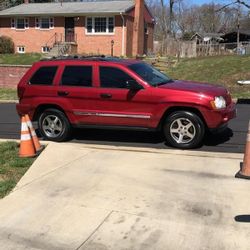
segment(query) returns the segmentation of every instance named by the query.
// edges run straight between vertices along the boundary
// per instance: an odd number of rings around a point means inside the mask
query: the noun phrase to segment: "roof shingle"
[[[64,15],[69,16],[92,14],[109,13],[124,13],[134,7],[134,0],[119,0],[109,1],[95,1],[77,2],[73,2],[53,3],[35,3],[23,4],[7,9],[0,11],[0,17],[16,16],[34,16],[49,15],[60,16]]]

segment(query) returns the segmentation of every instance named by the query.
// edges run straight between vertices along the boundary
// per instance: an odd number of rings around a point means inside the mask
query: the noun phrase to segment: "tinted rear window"
[[[61,84],[64,85],[73,86],[77,86],[88,87],[92,86],[92,67],[90,66],[66,66],[63,73],[62,78]]]
[[[30,84],[35,85],[51,85],[53,84],[53,80],[55,76],[57,70],[57,66],[52,66],[48,67],[42,67],[37,70],[30,80]]]

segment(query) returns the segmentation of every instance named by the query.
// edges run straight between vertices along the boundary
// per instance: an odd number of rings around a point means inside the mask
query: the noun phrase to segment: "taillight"
[[[17,94],[19,99],[19,102],[23,97],[23,93],[24,95],[25,88],[23,87],[18,86],[17,90]]]

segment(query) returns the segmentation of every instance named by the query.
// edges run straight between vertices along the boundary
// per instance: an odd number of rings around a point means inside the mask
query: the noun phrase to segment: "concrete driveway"
[[[0,201],[0,249],[7,250],[11,249],[16,250],[28,249],[65,250],[75,249],[86,250],[155,250],[174,250],[181,249],[200,250],[217,249],[222,250],[249,249],[250,225],[249,221],[250,211],[250,182],[246,180],[235,179],[234,175],[239,169],[239,164],[243,157],[241,154],[225,154],[170,150],[158,150],[93,146],[85,146],[81,144],[62,144],[50,143],[45,150],[10,195]]]

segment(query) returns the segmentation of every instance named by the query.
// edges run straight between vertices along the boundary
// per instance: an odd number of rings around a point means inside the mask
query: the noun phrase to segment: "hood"
[[[185,81],[178,80],[162,85],[160,85],[159,88],[170,89],[178,90],[183,91],[187,91],[205,95],[214,96],[225,96],[227,92],[227,91],[224,87],[216,85],[208,84],[209,83],[204,83],[189,81]]]

